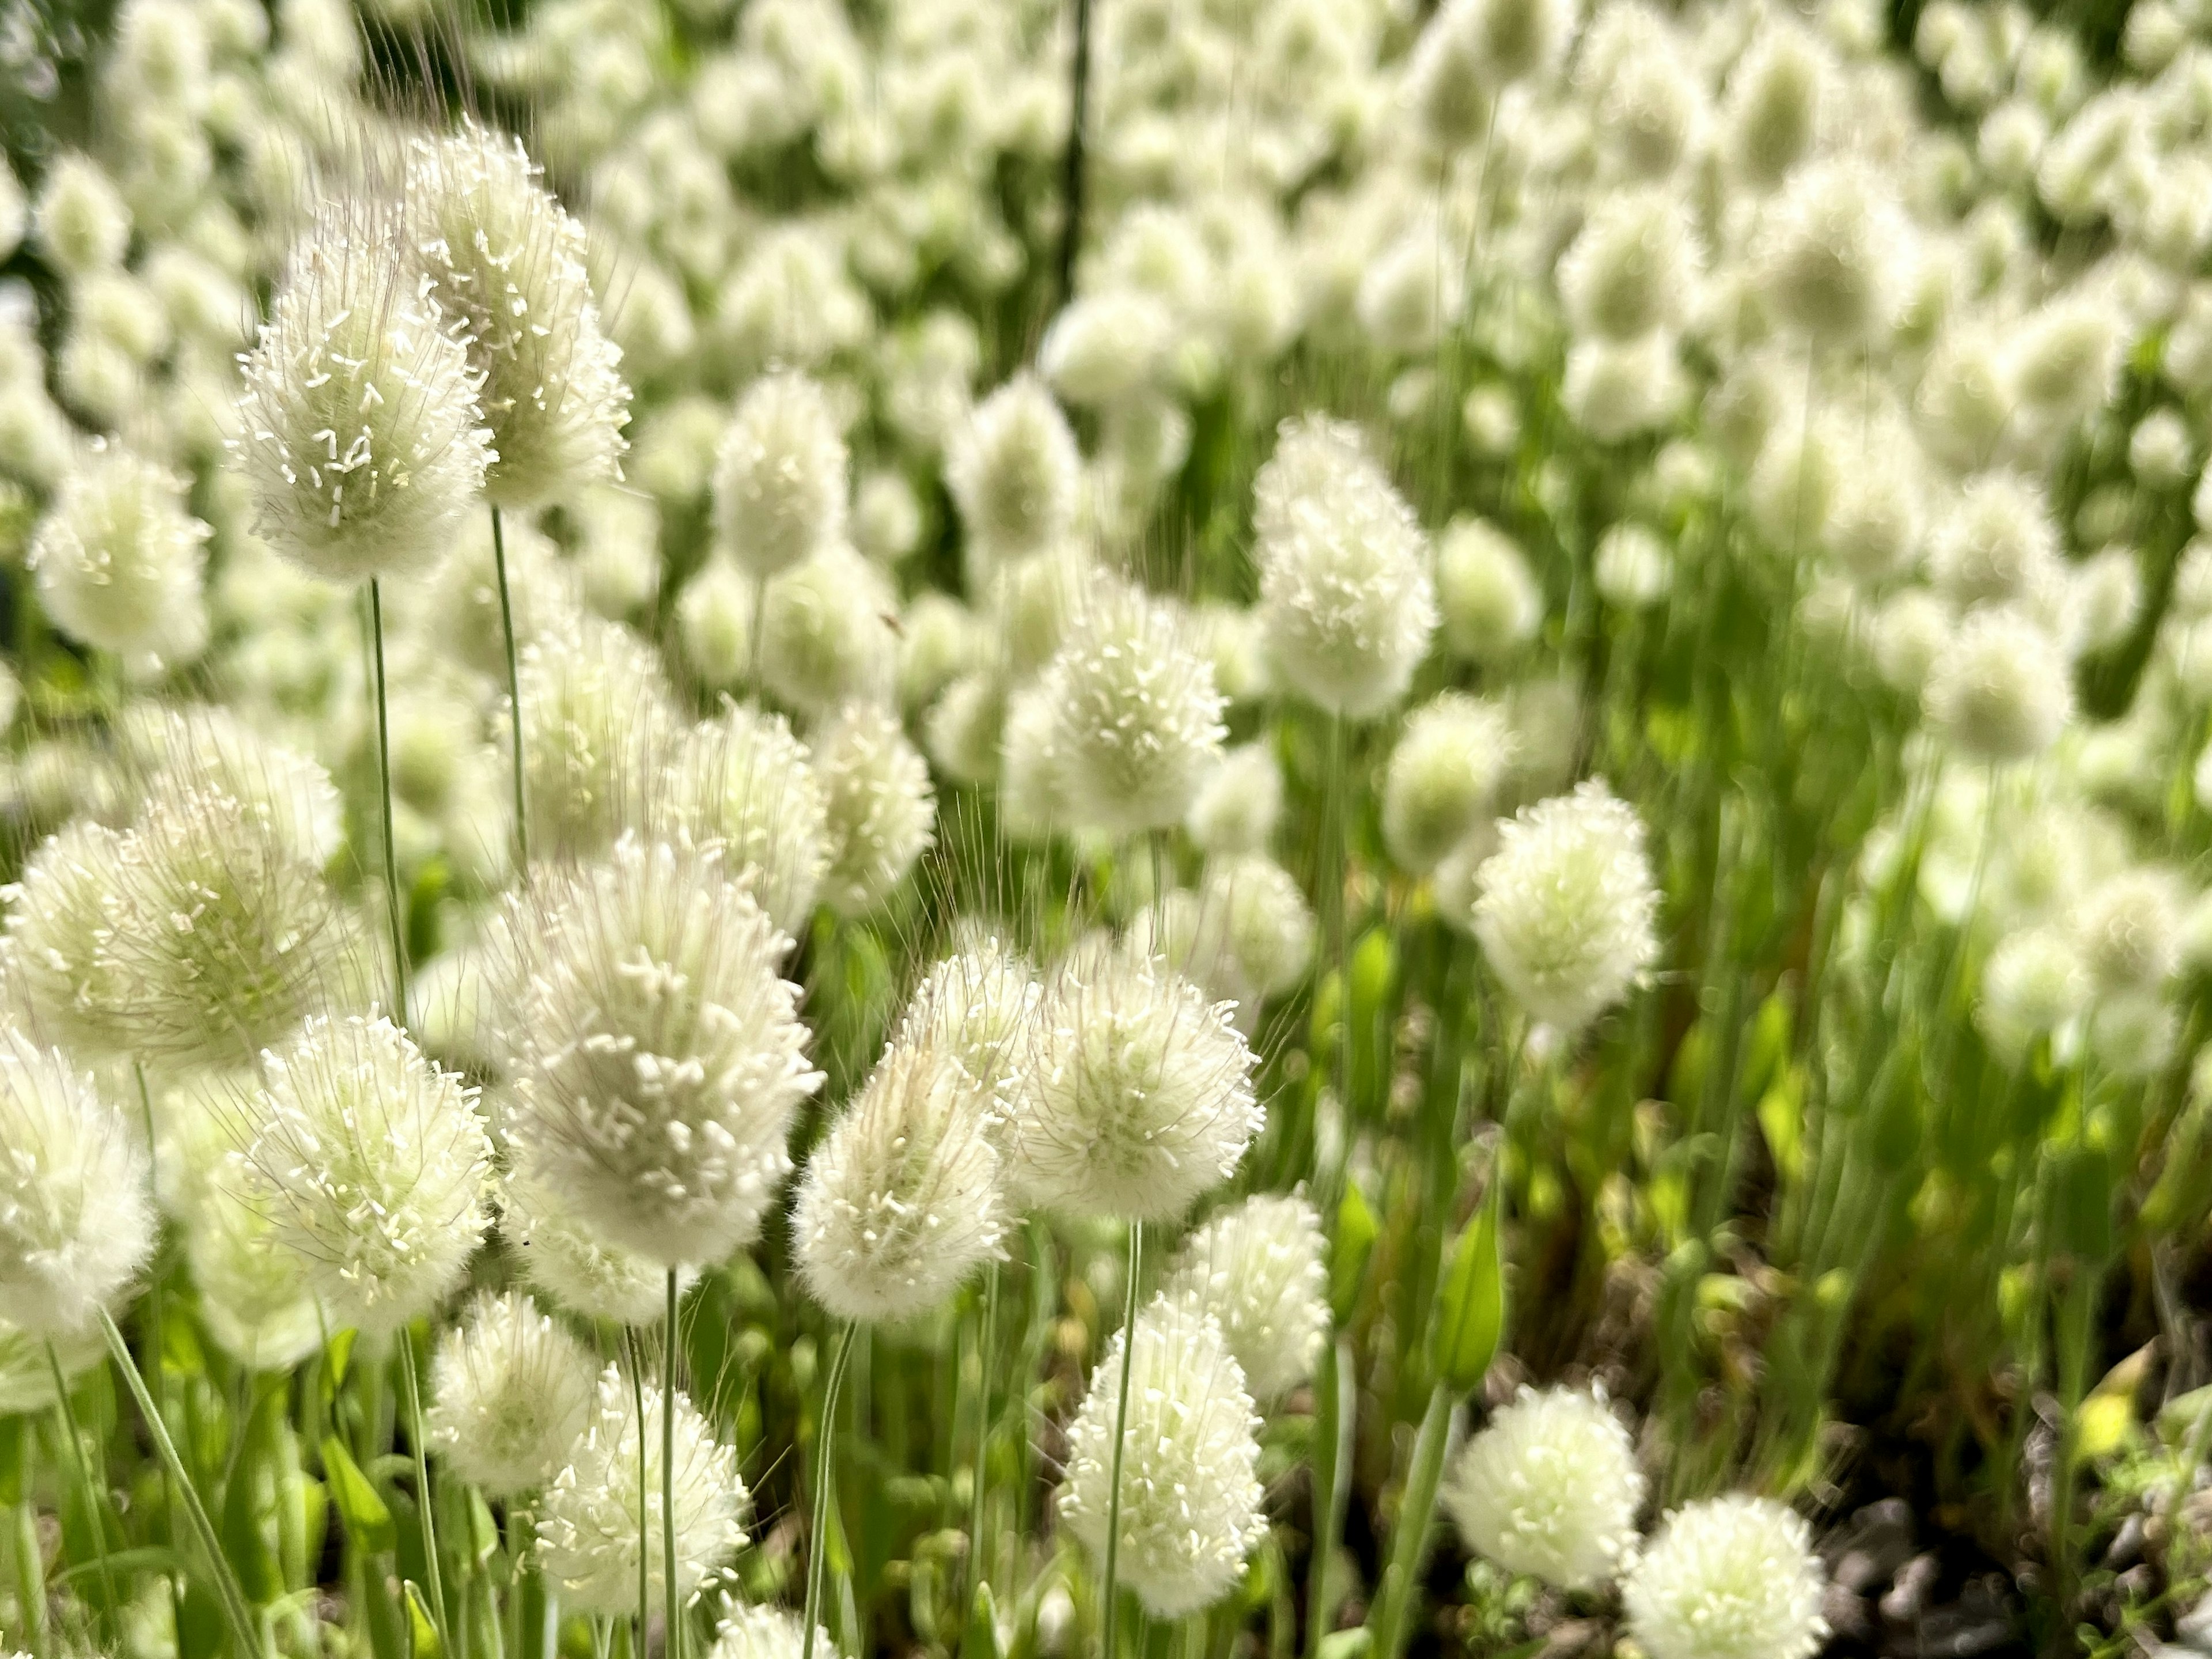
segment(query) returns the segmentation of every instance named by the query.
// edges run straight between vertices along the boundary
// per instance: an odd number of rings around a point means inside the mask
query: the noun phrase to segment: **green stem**
[[[1375,1659],[1395,1659],[1403,1651],[1413,1608],[1419,1600],[1418,1583],[1437,1499],[1449,1437],[1452,1394],[1448,1382],[1439,1382],[1433,1389],[1419,1431],[1394,1531],[1391,1559],[1373,1622]]]
[[[404,1329],[399,1333],[403,1380],[406,1394],[409,1437],[413,1463],[428,1598],[433,1618],[443,1650],[451,1655],[454,1650],[449,1632],[425,1442],[424,1415],[421,1405],[418,1376],[410,1332]]]
[[[521,708],[519,683],[519,664],[501,509],[495,503],[489,510],[509,697],[509,724],[512,749],[512,789],[518,878],[526,873],[529,861]]]
[[[1317,1443],[1327,1458],[1316,1507],[1316,1530],[1309,1571],[1306,1653],[1316,1659],[1323,1640],[1332,1628],[1336,1611],[1334,1586],[1334,1556],[1348,1516],[1357,1403],[1355,1358],[1349,1336],[1339,1334],[1317,1389]]]
[[[17,1600],[28,1644],[36,1659],[52,1659],[43,1557],[35,1503],[28,1495],[33,1482],[27,1436],[26,1464],[22,1473],[26,1497],[15,1506],[14,1549]]]
[[[264,1646],[202,1499],[188,1477],[180,1457],[118,1328],[104,1306],[98,1310],[101,1328],[110,1351],[149,1429],[167,1474],[183,1498],[188,1516],[207,1559],[215,1586],[242,1656],[261,1654]]]
[[[985,1501],[988,1444],[993,1424],[992,1367],[994,1364],[1000,1270],[995,1260],[988,1266],[981,1332],[978,1349],[980,1397],[978,1402],[977,1433],[972,1478],[968,1602],[972,1610],[977,1588],[986,1580],[988,1565],[984,1551]]]
[[[683,1659],[678,1602],[673,1462],[674,1455],[674,1400],[679,1289],[678,1270],[672,1266],[667,1269],[665,1285],[665,1340],[662,1373],[661,1475],[665,1622],[664,1659]]]
[[[640,1529],[637,1573],[637,1602],[632,1650],[641,1659],[647,1647],[646,1631],[650,1602],[649,1576],[650,1572],[648,1495],[650,1488],[647,1431],[643,1387],[644,1355],[634,1328],[625,1328],[623,1337],[633,1394],[633,1406],[639,1431],[638,1464],[638,1519]]]
[[[813,1486],[801,1659],[813,1659],[826,1573],[828,1519],[831,1505],[837,1402],[858,1327],[848,1321],[840,1335],[825,1382],[822,1412],[817,1430],[817,1469]]]
[[[380,580],[372,577],[369,585],[377,721],[379,778],[380,789],[383,871],[389,910],[395,1002],[391,1019],[402,1027],[408,1022],[406,930],[397,864],[384,631]]]
[[[1107,1538],[1102,1589],[1102,1659],[1115,1659],[1115,1630],[1118,1605],[1118,1562],[1121,1481],[1127,1410],[1133,1370],[1134,1326],[1138,1310],[1142,1249],[1143,1223],[1136,1219],[1129,1224],[1121,1363],[1109,1479]]]
[[[118,1607],[111,1566],[103,1512],[104,1502],[100,1486],[96,1485],[75,1415],[69,1385],[52,1342],[49,1340],[45,1346],[56,1394],[57,1419],[77,1479],[88,1524],[92,1532],[102,1590],[112,1616]]]

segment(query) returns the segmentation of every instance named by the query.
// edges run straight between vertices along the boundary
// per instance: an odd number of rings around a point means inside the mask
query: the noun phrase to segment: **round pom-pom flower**
[[[864,915],[887,898],[931,843],[935,803],[926,762],[906,736],[895,715],[876,704],[849,705],[817,736],[813,760],[822,787],[830,854],[823,893],[830,906],[846,916]]]
[[[1249,1082],[1255,1058],[1231,1022],[1230,1004],[1210,1005],[1198,987],[1154,958],[1110,951],[1073,957],[1054,974],[1040,1009],[1033,1046],[1021,1069],[1012,1128],[1009,1184],[1022,1200],[1069,1214],[1170,1221],[1232,1170],[1265,1119]]]
[[[544,871],[508,904],[501,946],[514,1065],[507,1131],[518,1175],[565,1206],[613,1245],[670,1266],[719,1261],[754,1237],[774,1192],[791,1167],[786,1146],[795,1109],[823,1081],[805,1060],[806,1030],[796,1015],[797,991],[775,970],[788,945],[715,847],[689,850],[625,836],[604,860],[577,868]]]
[[[994,1130],[994,1096],[951,1052],[931,1046],[893,1043],[860,1092],[811,1156],[799,1188],[793,1220],[793,1245],[801,1276],[813,1297],[840,1319],[875,1322],[928,1314],[944,1304],[977,1265],[997,1254],[1004,1223]]]
[[[1069,1430],[1066,1481],[1058,1500],[1060,1518],[1100,1561],[1107,1547],[1118,1390],[1124,1345],[1130,1343],[1128,1407],[1121,1444],[1118,1573],[1156,1618],[1176,1619],[1210,1606],[1236,1587],[1246,1559],[1267,1533],[1253,1400],[1217,1322],[1200,1307],[1162,1297],[1139,1314],[1133,1331],[1118,1332],[1092,1375],[1089,1391]]]
[[[763,1605],[727,1606],[707,1659],[804,1659],[806,1629],[801,1616],[782,1607]],[[813,1651],[830,1659],[837,1652],[827,1630],[817,1626]]]
[[[64,477],[50,509],[33,531],[27,557],[41,605],[58,627],[81,643],[156,665],[188,660],[203,650],[210,630],[202,582],[210,527],[186,510],[184,479],[118,445],[97,440]]]
[[[538,1522],[538,1561],[566,1605],[589,1614],[627,1614],[638,1611],[641,1546],[648,1608],[660,1606],[665,1595],[663,1468],[669,1469],[674,1499],[677,1595],[689,1601],[711,1571],[725,1565],[747,1540],[742,1525],[750,1500],[732,1449],[715,1438],[711,1425],[681,1390],[673,1396],[673,1458],[663,1466],[663,1403],[659,1388],[643,1389],[644,1410],[637,1412],[631,1380],[611,1364],[600,1376],[593,1419],[543,1496]]]
[[[950,448],[945,477],[966,532],[970,552],[983,570],[1054,550],[1066,538],[1074,523],[1082,478],[1082,464],[1073,434],[1048,391],[1033,376],[1023,374],[1004,385],[977,405]]]
[[[1100,572],[1091,579],[1042,683],[1059,781],[1077,823],[1121,837],[1180,822],[1221,750],[1224,701],[1216,687],[1211,662],[1196,649],[1193,631],[1177,610],[1120,580]]]
[[[408,194],[412,240],[445,316],[458,322],[476,375],[492,455],[482,483],[489,498],[503,507],[530,507],[617,472],[629,393],[619,374],[620,349],[605,333],[586,271],[586,231],[544,188],[520,142],[471,121],[444,139],[416,138],[408,158]]]
[[[1227,750],[1202,781],[1186,816],[1185,827],[1194,843],[1210,855],[1224,856],[1266,851],[1282,815],[1285,788],[1280,766],[1267,745],[1255,743]]]
[[[1330,1325],[1325,1241],[1318,1211],[1302,1194],[1256,1195],[1215,1216],[1189,1236],[1177,1252],[1163,1289],[1165,1295],[1187,1301],[1213,1316],[1257,1401],[1276,1400],[1310,1377]]]
[[[1008,951],[994,939],[986,939],[938,963],[915,988],[902,1018],[897,1040],[902,1045],[939,1047],[957,1058],[979,1085],[998,1096],[1012,1091],[1018,1066],[1030,1041],[1042,990],[1028,963]]]
[[[555,855],[595,855],[645,817],[647,790],[678,729],[678,716],[655,651],[641,637],[619,624],[578,617],[571,627],[524,646],[519,664],[525,787],[532,845]]]
[[[133,1138],[121,1115],[58,1050],[41,1047],[13,1026],[0,1027],[0,1319],[42,1341],[84,1333],[137,1275],[154,1247],[155,1221],[146,1152]]]
[[[1254,520],[1260,570],[1260,619],[1268,649],[1285,687],[1323,709],[1356,718],[1376,714],[1403,696],[1438,619],[1425,539],[1410,507],[1367,453],[1355,428],[1310,416],[1286,424],[1277,448],[1255,482]]]
[[[812,912],[830,854],[825,794],[806,746],[794,737],[784,718],[749,705],[732,704],[715,719],[700,724],[683,738],[667,770],[664,804],[675,828],[695,844],[720,844],[727,869],[744,872],[755,896],[778,927],[793,935],[802,933]]]
[[[1253,854],[1210,860],[1197,897],[1195,933],[1192,943],[1193,960],[1217,963],[1230,969],[1237,997],[1263,999],[1285,994],[1302,979],[1311,962],[1316,931],[1316,917],[1293,877],[1265,854]]]
[[[1815,344],[1843,347],[1879,343],[1893,328],[1908,288],[1911,242],[1909,224],[1879,173],[1864,163],[1838,160],[1807,167],[1792,178],[1762,228],[1756,251],[1759,294],[1780,320]]]
[[[1990,606],[1973,611],[1952,636],[1948,649],[1932,664],[1923,693],[1923,708],[1932,726],[1945,737],[1959,754],[1971,759],[1991,762],[2019,761],[2040,753],[2055,742],[2073,711],[2068,667],[2059,647],[2037,623],[2010,606]]]
[[[1818,1650],[1828,1630],[1820,1614],[1825,1577],[1803,1518],[1771,1499],[1731,1495],[1686,1505],[1669,1515],[1625,1577],[1624,1601],[1630,1630],[1651,1659],[1806,1659]]]
[[[310,1285],[338,1323],[377,1334],[392,1331],[434,1309],[458,1285],[485,1230],[492,1148],[471,1089],[426,1059],[404,1032],[383,1018],[318,1017],[309,1018],[289,1045],[264,1057],[259,1125],[235,1167],[249,1198],[270,1217],[274,1243],[306,1261]]]
[[[1603,198],[1559,264],[1558,282],[1567,317],[1577,332],[1616,340],[1633,340],[1656,329],[1677,325],[1689,306],[1698,258],[1682,207],[1671,192],[1646,187]]]
[[[353,199],[325,210],[295,249],[253,351],[243,362],[239,429],[230,452],[255,501],[254,531],[276,550],[313,573],[341,584],[425,568],[442,554],[483,487],[493,453],[478,410],[482,379],[434,295],[431,278],[404,252],[404,225],[398,209]]]
[[[32,211],[32,238],[40,253],[56,270],[72,277],[113,269],[122,264],[133,230],[130,210],[112,181],[92,159],[75,152],[63,152],[52,159]]]
[[[1601,781],[1588,780],[1567,794],[1540,802],[1499,825],[1499,848],[1480,866],[1474,928],[1489,964],[1528,1015],[1565,1035],[1571,1035],[1621,998],[1658,952],[1655,930],[1657,896],[1645,847],[1645,831],[1633,808],[1614,797]]]
[[[595,1401],[597,1365],[581,1343],[538,1309],[526,1293],[480,1295],[457,1324],[441,1337],[432,1362],[427,1429],[428,1443],[458,1474],[495,1498],[537,1488],[556,1474],[588,1426]]]
[[[1478,663],[1496,663],[1532,638],[1544,614],[1542,597],[1522,550],[1499,530],[1485,520],[1462,518],[1445,527],[1437,546],[1436,578],[1445,642],[1451,651]]]
[[[1456,692],[1446,692],[1412,713],[1388,765],[1383,787],[1382,826],[1386,846],[1401,866],[1417,874],[1430,871],[1474,829],[1491,807],[1513,761],[1516,742],[1504,711],[1497,705]]]
[[[1645,1486],[1627,1431],[1602,1398],[1580,1390],[1523,1389],[1462,1449],[1443,1498],[1470,1548],[1512,1572],[1532,1574],[1564,1589],[1586,1589],[1608,1580],[1632,1554]]]
[[[820,718],[850,701],[888,701],[897,670],[896,597],[883,570],[845,544],[828,546],[769,581],[761,598],[759,680],[775,696],[809,717]]]
[[[713,480],[714,520],[718,542],[740,570],[763,580],[842,541],[846,523],[848,454],[840,424],[821,385],[803,374],[780,371],[756,380],[739,402],[718,450]]]

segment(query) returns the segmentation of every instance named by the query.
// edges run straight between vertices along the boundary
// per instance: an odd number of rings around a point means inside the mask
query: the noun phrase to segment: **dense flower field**
[[[12,0],[0,27],[0,1652],[50,1659],[1398,1658],[1414,1654],[1802,1659],[1814,1653],[2212,1653],[2212,7],[1745,0],[123,0],[57,11]]]

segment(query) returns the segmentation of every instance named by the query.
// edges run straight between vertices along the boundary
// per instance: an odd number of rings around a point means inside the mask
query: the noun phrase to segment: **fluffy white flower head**
[[[430,1445],[460,1477],[496,1498],[540,1487],[558,1471],[588,1425],[595,1399],[596,1364],[582,1344],[542,1311],[525,1292],[480,1295],[457,1324],[441,1335],[432,1364],[427,1429]]]
[[[1356,429],[1342,422],[1309,417],[1286,423],[1276,451],[1255,482],[1254,520],[1260,569],[1260,620],[1271,655],[1286,688],[1326,710],[1358,718],[1377,714],[1403,696],[1438,619],[1426,540],[1410,507],[1366,453]]]
[[[340,583],[423,569],[444,553],[461,517],[475,502],[494,455],[478,408],[483,381],[425,273],[403,253],[404,226],[398,209],[353,199],[327,208],[295,248],[254,349],[244,361],[239,432],[230,451],[255,500],[255,532],[283,555],[318,574]]]
[[[1474,928],[1490,966],[1530,1017],[1569,1035],[1623,997],[1658,952],[1655,928],[1657,896],[1646,851],[1644,829],[1633,808],[1614,797],[1601,780],[1587,780],[1569,794],[1542,801],[1499,824],[1499,847],[1479,869]]]
[[[888,897],[932,842],[935,802],[926,763],[891,712],[875,703],[848,704],[817,737],[815,766],[822,785],[830,858],[824,878],[824,896],[831,907],[845,915],[863,915]]]
[[[1771,1499],[1732,1495],[1689,1504],[1671,1513],[1626,1576],[1624,1599],[1629,1625],[1638,1643],[1654,1659],[1806,1659],[1818,1650],[1828,1628],[1820,1615],[1824,1574],[1803,1519]]]
[[[1604,1399],[1580,1390],[1553,1389],[1540,1393],[1524,1387],[1513,1403],[1499,1410],[1462,1449],[1444,1498],[1469,1547],[1512,1572],[1534,1574],[1562,1589],[1583,1589],[1607,1581],[1630,1557],[1638,1540],[1637,1518],[1646,1489],[1628,1434]]]
[[[1221,750],[1224,702],[1215,685],[1212,663],[1195,648],[1194,631],[1177,609],[1102,571],[1088,582],[1043,681],[1054,762],[1077,823],[1120,837],[1181,821]]]
[[[1923,693],[1923,707],[1930,723],[1961,756],[1982,761],[2017,761],[2040,753],[2056,741],[2073,711],[2072,693],[2067,666],[2058,646],[2038,623],[2011,606],[1991,606],[1975,610],[1953,635],[1949,648],[1933,664]]]
[[[618,472],[629,392],[619,373],[620,349],[605,331],[586,274],[584,228],[545,190],[520,141],[471,121],[444,139],[417,138],[410,150],[408,176],[411,238],[445,314],[460,324],[474,373],[480,378],[483,415],[493,453],[483,487],[495,503],[520,508],[536,505]]]
[[[943,1304],[976,1266],[996,1254],[1005,1220],[994,1145],[995,1097],[950,1051],[932,1046],[894,1042],[855,1098],[811,1156],[799,1186],[792,1224],[799,1268],[811,1295],[838,1318],[876,1322],[926,1314]]]
[[[787,943],[714,846],[694,851],[625,836],[604,860],[578,868],[544,870],[507,908],[504,971],[514,1064],[508,1130],[516,1170],[614,1244],[668,1266],[716,1261],[750,1240],[790,1164],[786,1145],[796,1108],[823,1080],[807,1062],[795,988],[775,973]]]
[[[155,665],[189,660],[204,647],[210,626],[201,584],[210,527],[186,511],[184,479],[118,445],[96,441],[64,477],[51,507],[33,532],[27,557],[42,607],[64,633],[87,645]]]
[[[801,1616],[782,1607],[763,1604],[728,1606],[720,1621],[708,1659],[801,1659],[805,1650],[805,1630]],[[828,1659],[837,1652],[826,1630],[817,1626],[814,1651]]]
[[[1118,1332],[1092,1374],[1090,1390],[1069,1430],[1066,1482],[1059,1498],[1060,1518],[1100,1560],[1106,1548],[1117,1399],[1123,1344],[1132,1342],[1128,1408],[1122,1447],[1118,1567],[1121,1577],[1157,1618],[1178,1618],[1210,1606],[1236,1586],[1248,1556],[1267,1533],[1258,1468],[1257,1419],[1240,1369],[1212,1316],[1196,1306],[1163,1297],[1140,1313],[1133,1332]]]
[[[530,1285],[557,1304],[590,1319],[604,1319],[620,1325],[646,1326],[660,1318],[665,1310],[665,1268],[659,1262],[609,1243],[551,1193],[525,1177],[510,1175],[501,1193],[501,1231]],[[688,1267],[679,1272],[679,1290],[689,1284],[695,1275]]]
[[[1310,1377],[1329,1329],[1326,1243],[1318,1211],[1302,1194],[1259,1194],[1218,1214],[1188,1237],[1178,1251],[1163,1289],[1170,1298],[1183,1298],[1213,1316],[1257,1400],[1276,1400]]]
[[[644,1389],[644,1413],[636,1412],[631,1382],[611,1364],[599,1376],[595,1416],[565,1465],[544,1492],[538,1524],[539,1562],[567,1605],[588,1613],[628,1614],[637,1608],[641,1544],[649,1608],[665,1597],[662,1401],[658,1388]],[[720,1443],[686,1393],[674,1397],[673,1457],[668,1464],[673,1489],[678,1596],[688,1601],[710,1571],[725,1565],[747,1539],[742,1526],[750,1501],[732,1449]]]
[[[1022,1068],[1011,1141],[1010,1182],[1023,1199],[1063,1212],[1160,1220],[1176,1218],[1199,1195],[1230,1175],[1265,1118],[1249,1082],[1255,1058],[1231,1021],[1229,1004],[1211,1005],[1198,987],[1153,958],[1110,951],[1079,953],[1054,974],[1040,1010],[1033,1048]]]
[[[720,845],[726,870],[745,873],[754,896],[778,927],[795,936],[805,929],[825,874],[830,849],[826,798],[808,748],[795,737],[784,718],[751,705],[731,704],[716,718],[696,726],[680,741],[668,769],[662,805],[681,834],[697,845]]]
[[[471,1088],[425,1059],[405,1033],[383,1018],[318,1017],[307,1018],[293,1042],[264,1057],[259,1125],[234,1168],[246,1193],[270,1218],[274,1243],[307,1261],[309,1283],[339,1323],[377,1334],[392,1331],[434,1308],[458,1284],[485,1229],[492,1147]]]
[[[1382,832],[1392,857],[1411,872],[1430,872],[1488,812],[1514,759],[1516,744],[1504,711],[1498,705],[1457,692],[1447,692],[1413,711],[1387,767],[1382,793]]]
[[[1082,480],[1082,460],[1066,419],[1041,381],[1025,374],[1002,386],[975,408],[948,453],[945,475],[972,550],[985,569],[1051,550],[1064,540],[1074,524]]]
[[[822,386],[804,374],[777,371],[756,380],[743,396],[717,452],[713,485],[715,527],[720,544],[740,569],[760,580],[778,574],[842,539],[846,522],[848,455],[842,432]]]
[[[98,1095],[90,1077],[75,1069],[59,1050],[40,1047],[13,1025],[0,1028],[0,1319],[40,1340],[82,1334],[136,1275],[153,1248],[155,1221],[146,1157],[118,1111]]]

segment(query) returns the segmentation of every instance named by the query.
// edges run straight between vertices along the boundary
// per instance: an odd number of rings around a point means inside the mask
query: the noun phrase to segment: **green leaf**
[[[962,1636],[958,1659],[1002,1659],[1003,1650],[999,1640],[994,1601],[988,1582],[977,1583],[969,1618]]]
[[[104,1571],[120,1579],[137,1573],[155,1573],[181,1577],[188,1571],[187,1563],[178,1551],[165,1546],[147,1546],[108,1551],[104,1558],[76,1563],[52,1574],[53,1582],[67,1586],[82,1578],[97,1578]]]
[[[352,1328],[332,1335],[325,1349],[323,1358],[323,1390],[326,1407],[344,1383],[351,1352],[358,1332]]]
[[[1370,1255],[1379,1234],[1379,1224],[1357,1181],[1347,1181],[1338,1210],[1330,1255],[1330,1303],[1335,1324],[1341,1326],[1349,1322]]]
[[[322,1443],[322,1454],[332,1500],[350,1539],[365,1553],[375,1554],[393,1550],[397,1542],[396,1528],[388,1507],[339,1440],[327,1436]]]
[[[1802,1066],[1788,1066],[1759,1098],[1756,1111],[1759,1128],[1765,1139],[1778,1176],[1784,1185],[1794,1186],[1803,1178],[1805,1158],[1802,1116],[1806,1076]]]
[[[415,1581],[409,1579],[404,1583],[405,1601],[412,1643],[412,1651],[416,1659],[442,1659],[443,1648],[438,1636],[434,1622],[430,1616],[423,1593]]]
[[[1361,1659],[1372,1647],[1373,1638],[1371,1632],[1364,1626],[1334,1632],[1323,1638],[1318,1647],[1318,1659]]]
[[[1504,1333],[1505,1307],[1501,1239],[1504,1182],[1494,1173],[1490,1191],[1473,1223],[1462,1232],[1443,1288],[1431,1334],[1431,1364],[1436,1375],[1462,1394],[1478,1387],[1498,1351]]]

